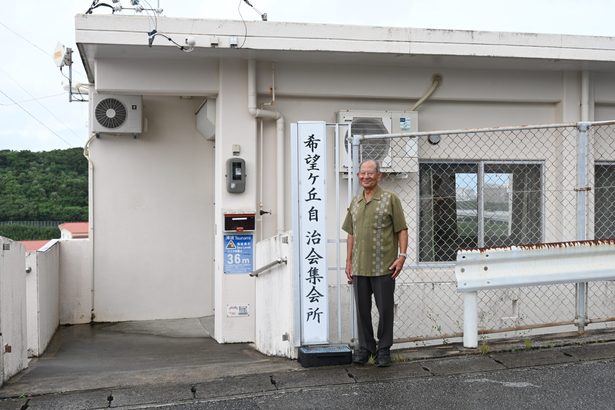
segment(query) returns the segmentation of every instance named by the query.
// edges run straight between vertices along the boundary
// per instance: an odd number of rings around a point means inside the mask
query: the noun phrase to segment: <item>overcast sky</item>
[[[2,48],[0,67],[0,149],[40,151],[84,146],[88,132],[87,103],[68,102],[68,94],[63,88],[67,81],[52,60],[52,55],[58,41],[76,51],[74,40],[74,15],[86,12],[92,0],[48,0],[42,1],[0,0],[0,36]],[[280,21],[477,30],[615,36],[615,0],[328,0],[249,0],[259,13],[267,13],[269,21]],[[149,0],[150,5],[164,10],[162,15],[174,17],[240,19],[240,11],[245,20],[258,20],[260,15],[241,0]],[[85,82],[84,71],[75,52],[74,82]],[[109,14],[110,10],[104,6],[93,11],[97,14]],[[120,0],[123,7],[130,7],[130,0]],[[134,11],[126,10],[122,14],[134,15]],[[148,1],[141,0],[141,4],[147,8]]]

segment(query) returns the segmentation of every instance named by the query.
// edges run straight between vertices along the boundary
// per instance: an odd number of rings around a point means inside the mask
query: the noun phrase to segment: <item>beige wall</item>
[[[215,206],[216,234],[214,238],[216,254],[215,295],[215,338],[220,342],[248,342],[254,340],[254,279],[245,274],[224,274],[224,249],[223,214],[228,211],[256,211],[257,192],[256,121],[249,113],[247,107],[247,66],[244,60],[225,60],[220,63],[220,94],[217,99],[216,118],[215,191]],[[226,187],[226,160],[233,156],[233,145],[240,145],[240,157],[244,159],[246,164],[246,184],[244,193],[228,193]],[[248,306],[248,315],[239,317],[230,315],[228,309],[235,306]]]
[[[148,122],[148,130],[136,139],[126,136],[103,136],[93,141],[91,148],[93,190],[91,194],[93,246],[94,252],[94,312],[96,321],[110,321],[194,317],[213,314],[213,143],[200,136],[195,127],[195,111],[202,100],[173,97],[152,97],[144,99],[144,114]]]
[[[91,319],[93,295],[92,292],[92,284],[93,280],[92,271],[92,262],[91,249],[92,243],[90,239],[68,239],[60,241],[60,259],[59,263],[60,267],[60,314],[59,316],[60,324],[78,324],[89,323]]]
[[[148,128],[139,138],[104,136],[94,141],[91,148],[93,164],[94,279],[96,320],[121,320],[203,316],[214,313],[214,280],[215,276],[216,337],[221,341],[248,341],[253,337],[253,318],[226,318],[227,305],[254,303],[254,285],[247,276],[224,275],[222,271],[222,214],[225,209],[257,210],[256,239],[268,238],[276,234],[276,185],[275,122],[255,120],[247,111],[247,61],[242,59],[192,61],[185,66],[136,59],[130,62],[103,60],[97,64],[96,78],[98,91],[143,94]],[[531,124],[547,124],[580,121],[581,76],[580,72],[468,69],[437,65],[437,58],[433,67],[410,67],[277,62],[275,66],[275,102],[270,92],[274,79],[271,62],[265,61],[257,63],[257,86],[261,108],[280,111],[285,119],[285,193],[290,192],[289,128],[292,122],[307,120],[335,121],[336,112],[344,109],[367,110],[409,110],[430,86],[433,73],[441,74],[444,82],[431,98],[419,108],[419,131]],[[613,118],[615,113],[615,76],[607,73],[591,73],[592,111],[597,119]],[[217,99],[216,145],[202,138],[195,129],[194,113],[203,99],[179,99],[188,95],[215,95]],[[241,156],[247,161],[248,181],[246,194],[232,195],[225,191],[224,162],[232,155],[232,144],[241,144]],[[286,229],[291,228],[290,195],[285,195]],[[347,199],[347,188],[342,184],[342,204]],[[330,235],[337,233],[338,225],[331,223]],[[553,218],[561,218],[561,210],[552,210]],[[272,215],[257,215],[261,207]],[[333,159],[333,144],[329,144],[329,153]]]

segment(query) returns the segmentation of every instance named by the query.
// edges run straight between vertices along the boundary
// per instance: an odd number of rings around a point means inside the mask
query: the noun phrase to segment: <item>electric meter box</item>
[[[224,231],[240,232],[251,231],[255,231],[255,212],[224,212]]]
[[[232,193],[242,193],[245,191],[246,181],[246,167],[245,160],[237,157],[233,157],[228,159],[226,163],[226,170],[227,192]]]

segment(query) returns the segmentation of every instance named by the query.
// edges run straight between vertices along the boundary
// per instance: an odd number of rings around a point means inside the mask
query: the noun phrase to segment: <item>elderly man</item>
[[[385,191],[378,185],[381,177],[378,163],[372,159],[361,162],[358,177],[363,191],[353,199],[348,210],[342,229],[348,233],[346,266],[345,270],[348,280],[353,282],[356,302],[359,339],[359,348],[354,352],[353,363],[366,364],[370,357],[375,354],[377,367],[386,367],[391,365],[390,350],[393,342],[394,296],[395,280],[400,273],[405,262],[408,239],[407,226],[400,200],[395,194]],[[372,293],[379,313],[379,319],[377,335],[378,342],[375,341],[371,315],[372,305]]]

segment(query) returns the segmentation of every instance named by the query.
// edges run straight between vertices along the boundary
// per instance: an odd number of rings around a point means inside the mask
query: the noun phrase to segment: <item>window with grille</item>
[[[424,163],[420,164],[419,260],[423,262],[455,261],[457,250],[467,248],[507,246],[541,242],[543,237],[542,174],[542,163],[487,162],[442,162]]]
[[[615,238],[615,163],[601,163],[595,165],[595,192],[594,235],[595,239],[606,239]]]

